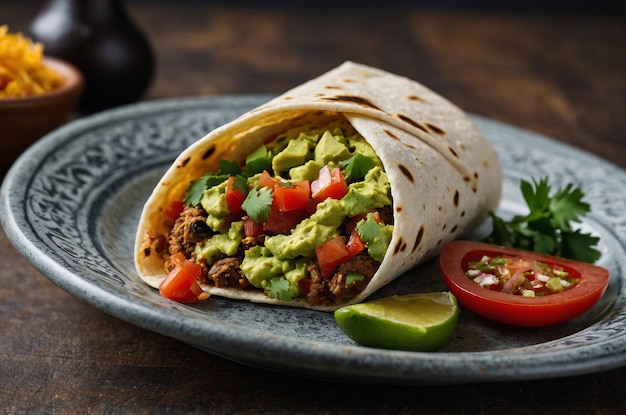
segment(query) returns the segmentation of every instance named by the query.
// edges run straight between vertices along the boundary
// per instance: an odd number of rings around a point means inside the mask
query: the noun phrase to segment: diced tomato
[[[279,184],[274,187],[274,200],[278,209],[282,212],[297,210],[306,209],[310,198],[310,184],[308,180],[304,180],[304,181],[290,182],[287,185],[283,184]]]
[[[234,176],[230,176],[228,180],[225,196],[229,211],[233,215],[241,215],[244,211],[241,205],[245,201],[246,195],[239,189],[234,188],[233,185],[235,178]]]
[[[182,201],[174,201],[170,203],[170,204],[165,210],[164,212],[170,220],[175,221],[183,210],[184,209],[184,205]]]
[[[258,183],[258,186],[262,187],[266,187],[272,189],[279,183],[279,181],[271,176],[268,172],[267,170],[264,170],[262,174],[260,175]]]
[[[339,167],[336,167],[331,170],[325,165],[320,171],[317,179],[311,182],[311,193],[312,198],[320,202],[328,198],[340,199],[348,193],[348,186],[344,176]]]
[[[343,237],[338,236],[324,243],[315,249],[319,267],[323,278],[329,278],[334,272],[339,265],[347,261],[351,257],[346,247]]]
[[[183,253],[177,253],[170,258],[175,265],[175,267],[161,283],[159,289],[162,296],[175,301],[185,303],[192,303],[207,298],[208,294],[204,292],[198,284],[197,281],[203,271],[201,266],[186,259]]]
[[[301,221],[309,215],[305,209],[289,211],[287,212],[282,212],[276,209],[272,209],[269,214],[267,219],[264,221],[263,226],[264,231],[270,232],[276,234],[287,234]]]
[[[247,236],[254,237],[259,236],[264,234],[264,227],[263,223],[256,222],[247,216],[242,217],[244,233]]]
[[[356,230],[357,229],[353,229],[350,235],[350,237],[346,245],[346,248],[351,257],[356,255],[364,250],[366,246],[362,239]]]

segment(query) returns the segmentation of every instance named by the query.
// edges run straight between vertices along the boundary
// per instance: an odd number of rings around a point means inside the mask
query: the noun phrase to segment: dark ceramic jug
[[[32,39],[43,43],[46,54],[67,60],[79,68],[85,77],[86,85],[81,104],[82,110],[93,111],[128,103],[139,99],[149,86],[154,70],[154,59],[151,47],[143,34],[132,20],[121,2],[117,0],[48,0],[31,23],[28,34]]]

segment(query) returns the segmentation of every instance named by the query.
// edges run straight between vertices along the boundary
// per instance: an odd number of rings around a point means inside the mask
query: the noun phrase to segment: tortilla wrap
[[[302,124],[323,123],[328,114],[341,113],[373,148],[381,160],[390,182],[393,205],[394,229],[389,247],[379,268],[365,289],[345,304],[313,306],[301,298],[286,302],[267,297],[261,290],[243,290],[231,288],[219,288],[206,284],[201,287],[214,295],[251,301],[326,310],[361,301],[411,268],[436,256],[446,243],[461,236],[481,224],[487,217],[488,211],[497,209],[501,193],[501,169],[491,145],[464,112],[444,98],[415,81],[374,68],[351,62],[346,62],[338,67],[285,93],[209,133],[182,152],[162,178],[145,204],[138,227],[135,254],[137,272],[146,283],[156,288],[166,276],[163,258],[157,255],[146,256],[141,247],[147,230],[167,236],[171,224],[164,212],[171,200],[183,200],[191,181],[210,171],[217,171],[219,159],[234,160],[243,165],[246,155],[275,135]]]

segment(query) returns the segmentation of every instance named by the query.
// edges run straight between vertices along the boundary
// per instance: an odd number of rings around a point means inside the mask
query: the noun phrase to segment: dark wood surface
[[[158,55],[158,73],[145,99],[239,93],[280,93],[349,59],[376,66],[416,79],[436,90],[466,110],[533,130],[590,152],[624,168],[626,164],[626,48],[626,20],[622,15],[606,14],[525,13],[425,9],[406,7],[375,9],[246,7],[210,6],[203,3],[131,1],[128,5],[133,17],[147,33]],[[0,413],[304,413],[327,414],[360,413],[395,414],[615,414],[626,409],[626,368],[574,377],[515,382],[441,386],[382,386],[343,384],[291,377],[233,363],[198,350],[181,342],[126,324],[66,294],[33,269],[0,230]],[[5,2],[0,2],[0,24],[9,24],[11,31],[24,31],[41,2]]]

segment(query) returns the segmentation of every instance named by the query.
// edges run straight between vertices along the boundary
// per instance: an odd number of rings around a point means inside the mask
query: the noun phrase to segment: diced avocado
[[[220,184],[212,187],[206,190],[200,202],[202,206],[208,215],[206,222],[209,227],[216,232],[225,233],[228,229],[229,223],[227,219],[229,214],[228,207],[225,196],[225,191],[228,183],[225,181]]]
[[[375,260],[379,262],[382,262],[392,237],[393,229],[393,225],[384,225],[373,239],[367,242],[367,247],[369,255]]]
[[[564,291],[564,287],[562,283],[561,282],[561,278],[557,277],[552,277],[547,281],[545,285],[548,290],[553,293],[556,293]]]
[[[253,174],[261,173],[265,170],[271,173],[272,167],[272,163],[266,146],[264,144],[248,155],[246,159],[246,167],[248,174],[255,175]]]
[[[315,147],[314,154],[314,158],[316,162],[322,165],[325,165],[331,162],[337,163],[340,161],[351,157],[351,153],[347,146],[342,143],[330,132],[326,130]]]
[[[282,259],[288,259],[295,258],[299,256],[312,257],[315,255],[315,248],[338,235],[338,229],[346,215],[339,200],[329,198],[317,205],[317,211],[312,215],[298,224],[289,235],[278,235],[265,238],[265,245],[270,251],[275,256]]]
[[[390,186],[387,175],[381,168],[377,166],[371,169],[366,175],[363,181],[353,183],[349,185],[347,194],[340,200],[346,215],[351,217],[372,211],[378,208],[391,205],[390,192]]]
[[[237,252],[244,236],[243,229],[243,224],[240,220],[232,223],[227,233],[217,234],[205,241],[204,244],[198,244],[195,249],[196,256],[204,258],[207,262],[207,264],[213,264],[218,256],[222,254],[229,256],[234,256]]]
[[[294,268],[294,260],[283,260],[276,257],[265,247],[259,246],[254,246],[246,251],[241,265],[241,269],[246,277],[252,285],[258,288],[264,288],[264,283],[274,277],[281,277]]]
[[[287,172],[293,167],[299,166],[305,163],[311,156],[312,143],[310,141],[301,139],[294,139],[289,141],[286,148],[272,158],[272,168],[277,173]]]
[[[376,153],[370,145],[363,138],[359,136],[350,137],[349,141],[349,145],[353,148],[353,154],[360,154],[373,160],[375,164],[382,167],[382,163]]]
[[[289,170],[289,175],[291,179],[295,181],[308,180],[312,181],[317,179],[319,175],[319,172],[323,165],[321,165],[317,162],[313,160],[308,160],[304,165],[295,167]]]

